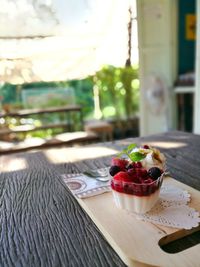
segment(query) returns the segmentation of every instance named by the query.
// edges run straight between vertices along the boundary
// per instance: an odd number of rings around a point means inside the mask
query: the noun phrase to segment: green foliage
[[[79,80],[75,80],[69,81],[69,86],[73,88],[74,88],[74,90],[76,102],[78,105],[82,106],[83,115],[85,119],[88,118],[93,118],[94,105],[93,92],[93,83],[91,79],[89,78],[85,78],[87,79]]]
[[[83,116],[84,119],[94,119],[94,88],[99,89],[100,107],[103,114],[103,118],[125,119],[134,116],[138,110],[139,100],[139,91],[138,68],[130,66],[121,68],[112,66],[105,66],[94,75],[82,80],[75,80],[60,82],[43,82],[20,85],[3,84],[0,88],[0,96],[2,96],[2,103],[5,104],[10,103],[13,108],[22,108],[21,90],[27,90],[35,88],[64,88],[71,87],[74,91],[76,103],[82,106]],[[44,118],[45,122],[44,123],[50,123],[58,120],[62,121],[66,121],[67,118],[63,117],[63,115],[53,114]],[[61,100],[51,99],[48,105],[51,106],[61,106],[64,104]],[[33,133],[30,135],[43,136],[44,131]],[[79,126],[78,124],[79,118],[73,118],[78,130]],[[57,130],[46,131],[48,136],[55,132]],[[43,122],[41,116],[36,116],[35,120],[39,120]]]
[[[93,79],[94,85],[98,87],[99,90],[101,109],[105,118],[110,115],[103,112],[107,107],[112,106],[116,110],[112,117],[123,118],[128,118],[135,114],[138,109],[138,99],[139,89],[138,72],[138,68],[130,66],[131,67],[125,67],[121,68],[112,66],[105,66],[92,77]]]
[[[93,115],[94,106],[93,95],[93,84],[90,78],[85,78],[87,79],[79,80],[74,80],[59,82],[44,82],[27,84],[23,85],[23,88],[28,90],[30,87],[30,89],[35,88],[46,88],[44,87],[51,88],[57,88],[55,87],[61,88],[61,87],[65,88],[69,87],[74,89],[75,98],[76,100],[76,104],[80,105],[82,107],[83,117],[86,118],[91,118]],[[64,102],[60,101],[59,103],[57,99],[53,100],[52,98],[51,103],[47,103],[51,106],[62,106]]]
[[[37,82],[24,84],[22,85],[23,89],[27,89],[40,88],[50,88],[63,87],[69,84],[68,83],[67,81],[64,82]]]
[[[126,114],[127,117],[129,118],[135,110],[134,101],[134,89],[132,86],[132,82],[134,79],[138,79],[138,71],[137,69],[130,66],[122,68],[121,69],[121,81],[125,90],[124,103]]]
[[[112,66],[105,66],[95,74],[95,75],[82,80],[75,80],[60,82],[41,82],[26,84],[19,87],[10,84],[6,84],[0,87],[0,95],[4,97],[2,103],[12,103],[12,106],[18,106],[22,108],[20,90],[38,88],[62,88],[70,87],[74,89],[76,103],[82,106],[83,114],[84,119],[93,119],[94,109],[93,86],[95,86],[99,89],[100,107],[104,118],[128,118],[134,115],[138,111],[139,97],[138,67],[125,67],[121,68]],[[62,106],[64,102],[52,99],[50,103],[47,104],[50,106]]]
[[[20,90],[27,90],[35,88],[39,89],[40,87],[41,89],[48,88],[65,88],[70,87],[74,89],[74,92],[76,100],[76,104],[78,104],[82,106],[83,116],[85,118],[92,118],[93,116],[94,105],[93,96],[93,84],[91,78],[85,78],[87,79],[79,80],[75,80],[59,82],[41,82],[26,84],[24,84],[20,86]],[[8,84],[4,84],[0,89],[0,97],[1,95],[3,99],[2,102],[4,104],[11,104],[13,108],[16,106],[23,108],[22,104],[21,93],[18,93],[18,89],[17,91],[18,86],[16,85]],[[66,100],[54,99],[50,99],[46,105],[41,107],[59,106],[66,105]]]
[[[2,103],[13,103],[17,101],[17,92],[16,87],[15,85],[7,84],[7,83],[2,86],[0,86],[0,94],[2,97]]]

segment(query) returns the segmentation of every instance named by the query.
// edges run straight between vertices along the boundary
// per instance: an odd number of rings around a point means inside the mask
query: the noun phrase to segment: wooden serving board
[[[200,226],[189,230],[170,228],[138,220],[135,216],[124,210],[118,209],[115,205],[111,192],[85,199],[78,199],[80,204],[90,216],[102,233],[110,244],[122,259],[128,266],[152,266],[175,267],[200,267],[200,244],[196,245],[178,253],[171,254],[163,251],[159,245],[159,242],[168,243],[173,240],[175,240],[199,230],[200,230]],[[164,180],[164,184],[172,184],[188,191],[191,195],[191,201],[189,205],[199,211],[200,211],[200,192],[167,176]]]

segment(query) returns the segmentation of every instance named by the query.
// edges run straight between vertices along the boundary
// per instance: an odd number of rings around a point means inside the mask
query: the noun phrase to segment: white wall
[[[140,126],[140,135],[142,136],[167,131],[175,126],[175,107],[173,91],[173,84],[177,75],[177,61],[176,57],[177,41],[177,0],[137,0],[138,35],[139,51],[139,63],[140,71],[139,69],[141,95],[140,116],[141,121]],[[166,85],[168,94],[165,102],[167,109],[163,109],[163,102],[161,103],[161,107],[157,109],[149,109],[146,94],[151,86],[149,83],[149,79],[152,75],[160,78]]]

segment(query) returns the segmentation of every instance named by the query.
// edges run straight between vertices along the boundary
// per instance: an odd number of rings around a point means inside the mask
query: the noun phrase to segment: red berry
[[[139,178],[135,178],[134,177],[133,182],[137,184],[141,184],[141,182]]]
[[[146,177],[147,175],[147,171],[143,168],[137,168],[136,167],[135,172],[138,178],[139,177]]]
[[[131,176],[136,174],[136,170],[132,168],[133,169],[129,169],[128,168],[127,173]]]
[[[141,176],[142,178],[146,178],[148,175],[148,173],[146,169],[142,169],[141,172]]]
[[[150,184],[155,181],[151,178],[149,176],[147,179],[143,180],[143,183],[148,184]]]
[[[145,149],[149,149],[150,147],[147,145],[143,145],[144,150]]]
[[[130,176],[131,181],[134,183],[140,183],[140,181],[139,177],[135,174],[134,174]]]
[[[113,176],[114,180],[122,181],[127,182],[131,182],[131,179],[128,173],[123,171],[118,172],[115,176],[114,174],[114,178]]]
[[[117,158],[112,158],[111,163],[112,167],[114,165],[120,167],[121,170],[125,170],[125,169],[129,162],[127,161],[129,160]]]
[[[135,168],[142,168],[142,163],[140,162],[134,162],[133,165]]]

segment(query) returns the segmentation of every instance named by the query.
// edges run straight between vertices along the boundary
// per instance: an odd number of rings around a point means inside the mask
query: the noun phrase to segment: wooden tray
[[[196,231],[200,230],[200,226],[189,230],[170,228],[138,220],[132,215],[126,211],[117,208],[114,203],[111,192],[85,199],[78,199],[80,204],[90,216],[102,233],[113,248],[128,266],[147,266],[180,267],[200,267],[200,244],[196,245],[178,253],[172,254],[165,252],[158,244],[165,244],[190,234]],[[192,200],[189,205],[199,211],[200,211],[200,192],[169,177],[164,179],[164,184],[173,184],[188,191],[191,195]]]

